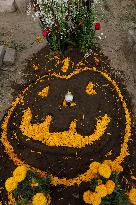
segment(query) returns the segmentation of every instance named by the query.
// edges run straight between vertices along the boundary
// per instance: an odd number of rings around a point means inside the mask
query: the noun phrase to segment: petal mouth
[[[77,133],[76,128],[77,121],[75,118],[71,123],[68,131],[58,132],[52,132],[54,133],[49,132],[50,125],[52,120],[52,116],[48,115],[46,117],[43,123],[31,124],[32,114],[31,110],[29,107],[26,111],[25,109],[22,119],[20,127],[21,133],[30,139],[39,141],[47,145],[48,146],[61,146],[77,148],[82,148],[88,145],[90,145],[101,138],[104,134],[110,122],[110,117],[106,114],[102,117],[98,117],[100,118],[96,119],[97,121],[93,134],[92,134],[88,136],[82,136],[81,134]]]

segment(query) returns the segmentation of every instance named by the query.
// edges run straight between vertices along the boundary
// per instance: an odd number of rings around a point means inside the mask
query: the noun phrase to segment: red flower
[[[100,30],[101,28],[101,27],[100,23],[95,23],[95,30]]]
[[[42,31],[43,38],[44,37],[46,37],[48,33],[47,31]]]
[[[43,31],[42,32],[43,37],[46,37],[51,31],[49,27],[47,27],[47,29]]]

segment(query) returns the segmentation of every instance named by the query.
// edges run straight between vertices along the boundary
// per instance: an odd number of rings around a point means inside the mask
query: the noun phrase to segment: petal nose
[[[63,107],[71,106],[70,107],[76,106],[76,103],[74,101],[70,102],[67,102],[65,99],[63,102]]]

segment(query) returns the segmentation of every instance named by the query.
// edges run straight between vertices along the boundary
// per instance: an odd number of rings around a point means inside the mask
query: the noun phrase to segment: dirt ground
[[[136,54],[130,51],[130,46],[128,42],[128,31],[136,26],[136,19],[135,15],[136,11],[136,5],[135,0],[110,0],[108,1],[104,0],[103,3],[98,3],[99,6],[97,7],[99,16],[97,21],[100,21],[102,26],[101,30],[96,32],[96,40],[100,45],[102,52],[108,57],[110,61],[111,67],[115,69],[118,76],[123,75],[129,92],[133,98],[133,102],[136,107],[136,91],[135,87],[136,79],[135,58]],[[34,21],[31,17],[24,14],[23,15],[18,12],[6,14],[0,14],[0,44],[4,44],[8,47],[12,47],[17,50],[16,65],[11,67],[0,68],[0,120],[3,115],[5,110],[9,107],[13,97],[12,94],[14,92],[13,85],[16,84],[20,85],[25,84],[23,71],[25,66],[25,59],[29,58],[32,54],[40,49],[44,45],[37,45],[35,44],[32,48],[31,45],[35,39],[36,34],[40,34],[40,29],[38,21]],[[133,109],[135,113],[136,112],[136,108]],[[97,38],[101,35],[101,39]],[[103,35],[100,34],[103,33]],[[43,43],[46,44],[46,42]]]
[[[46,41],[39,45],[35,44],[32,48],[31,45],[35,40],[36,35],[41,33],[40,27],[37,20],[34,22],[32,18],[29,16],[20,14],[17,10],[17,12],[13,13],[4,14],[0,13],[0,45],[5,45],[5,47],[9,47],[17,49],[16,50],[16,61],[14,66],[5,66],[0,68],[0,120],[4,114],[5,110],[9,107],[13,98],[12,94],[14,91],[13,86],[16,85],[21,85],[25,84],[23,71],[26,63],[25,60],[26,59],[31,57],[33,53],[35,53],[42,48],[42,46],[46,44],[47,43]]]

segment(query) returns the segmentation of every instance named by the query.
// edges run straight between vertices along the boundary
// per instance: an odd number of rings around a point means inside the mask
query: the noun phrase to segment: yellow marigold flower
[[[112,163],[114,163],[110,160],[106,160],[102,163],[107,165],[111,168],[112,167]]]
[[[112,180],[108,180],[105,185],[107,189],[107,192],[109,195],[112,194],[115,188],[115,184]]]
[[[84,192],[83,197],[83,201],[84,199],[85,203],[95,205],[99,205],[101,202],[101,198],[99,194],[95,193],[92,192],[88,190],[89,191]]]
[[[98,185],[95,190],[97,194],[98,193],[101,197],[101,198],[107,196],[107,190],[105,185],[101,184],[102,185]]]
[[[36,194],[35,194],[32,200],[32,205],[47,205],[48,203],[48,201],[46,197],[43,193],[38,193]]]
[[[100,163],[98,162],[92,162],[89,167],[92,172],[92,173],[97,174],[100,166]]]
[[[17,184],[18,184],[14,177],[11,177],[7,179],[5,183],[5,187],[8,192],[12,192],[13,191],[17,188]]]
[[[17,182],[20,182],[24,180],[26,176],[27,172],[27,167],[24,165],[20,166],[19,166],[14,170],[13,175],[14,179],[15,178]]]
[[[99,174],[105,178],[109,178],[111,175],[111,169],[108,165],[104,164],[101,164],[98,171],[99,171]]]
[[[123,167],[117,163],[115,164],[114,162],[112,165],[112,171],[118,172],[118,173],[123,171]]]
[[[133,188],[130,190],[129,197],[130,200],[133,205],[136,205],[136,189],[134,188]]]

